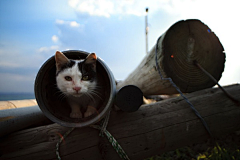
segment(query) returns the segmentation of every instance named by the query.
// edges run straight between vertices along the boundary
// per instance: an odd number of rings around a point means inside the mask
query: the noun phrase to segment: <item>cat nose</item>
[[[79,91],[81,90],[81,87],[74,87],[73,89],[78,92]]]

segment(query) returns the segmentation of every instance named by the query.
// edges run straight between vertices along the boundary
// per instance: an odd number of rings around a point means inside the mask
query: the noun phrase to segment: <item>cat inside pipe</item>
[[[103,99],[104,91],[104,85],[98,79],[96,69],[96,65],[97,57],[95,53],[89,54],[85,59],[79,60],[74,60],[68,59],[61,51],[57,51],[55,55],[56,67],[56,83],[58,88],[66,98],[71,108],[70,118],[79,118],[88,117],[96,113],[99,105]]]
[[[115,80],[110,70],[101,59],[94,54],[90,54],[86,52],[75,50],[70,50],[68,51],[58,52],[44,63],[38,73],[35,82],[35,96],[39,106],[43,113],[52,121],[67,127],[81,127],[90,125],[97,122],[107,114],[113,103],[116,93],[116,85]]]
[[[131,112],[137,110],[142,103],[142,92],[134,86],[125,86],[119,90],[119,93],[128,93],[129,95],[128,100],[132,98],[134,100],[130,103],[128,102],[123,104],[122,101],[114,101],[115,99],[122,99],[122,94],[116,95],[116,83],[112,73],[105,63],[94,53],[90,54],[82,51],[71,50],[61,52],[57,51],[55,55],[46,61],[42,66],[39,71],[35,81],[35,96],[39,106],[43,113],[52,121],[67,127],[84,127],[96,123],[106,115],[114,103],[120,108],[125,107],[123,110]],[[127,110],[125,106],[130,106]],[[135,97],[139,94],[138,98]]]

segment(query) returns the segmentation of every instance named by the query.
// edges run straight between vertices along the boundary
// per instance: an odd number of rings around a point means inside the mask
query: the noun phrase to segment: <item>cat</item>
[[[61,51],[56,51],[55,55],[56,67],[56,83],[58,88],[66,97],[71,109],[70,118],[81,118],[88,117],[96,113],[97,113],[97,108],[101,100],[102,100],[101,95],[97,90],[99,87],[98,85],[96,67],[97,55],[94,53],[89,54],[86,59],[76,60],[68,59]]]

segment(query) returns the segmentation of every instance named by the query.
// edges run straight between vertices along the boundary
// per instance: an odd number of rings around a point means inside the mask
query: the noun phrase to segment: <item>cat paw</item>
[[[95,107],[89,106],[88,107],[85,113],[84,112],[84,117],[88,117],[96,113],[97,111]]]
[[[82,113],[80,112],[71,112],[70,117],[73,118],[82,118]]]

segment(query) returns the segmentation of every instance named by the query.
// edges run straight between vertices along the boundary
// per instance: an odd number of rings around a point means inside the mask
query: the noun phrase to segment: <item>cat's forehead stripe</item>
[[[71,68],[75,65],[76,62],[74,60],[70,60],[70,62],[65,64],[66,65],[61,66],[61,69],[55,74],[57,75],[61,72],[66,69]]]
[[[84,61],[85,60],[72,60],[76,62],[76,63],[80,63]]]
[[[78,66],[80,62],[79,63],[75,63],[75,64],[71,69],[70,67],[71,72],[75,75],[80,75],[81,77],[82,74],[79,69]]]

